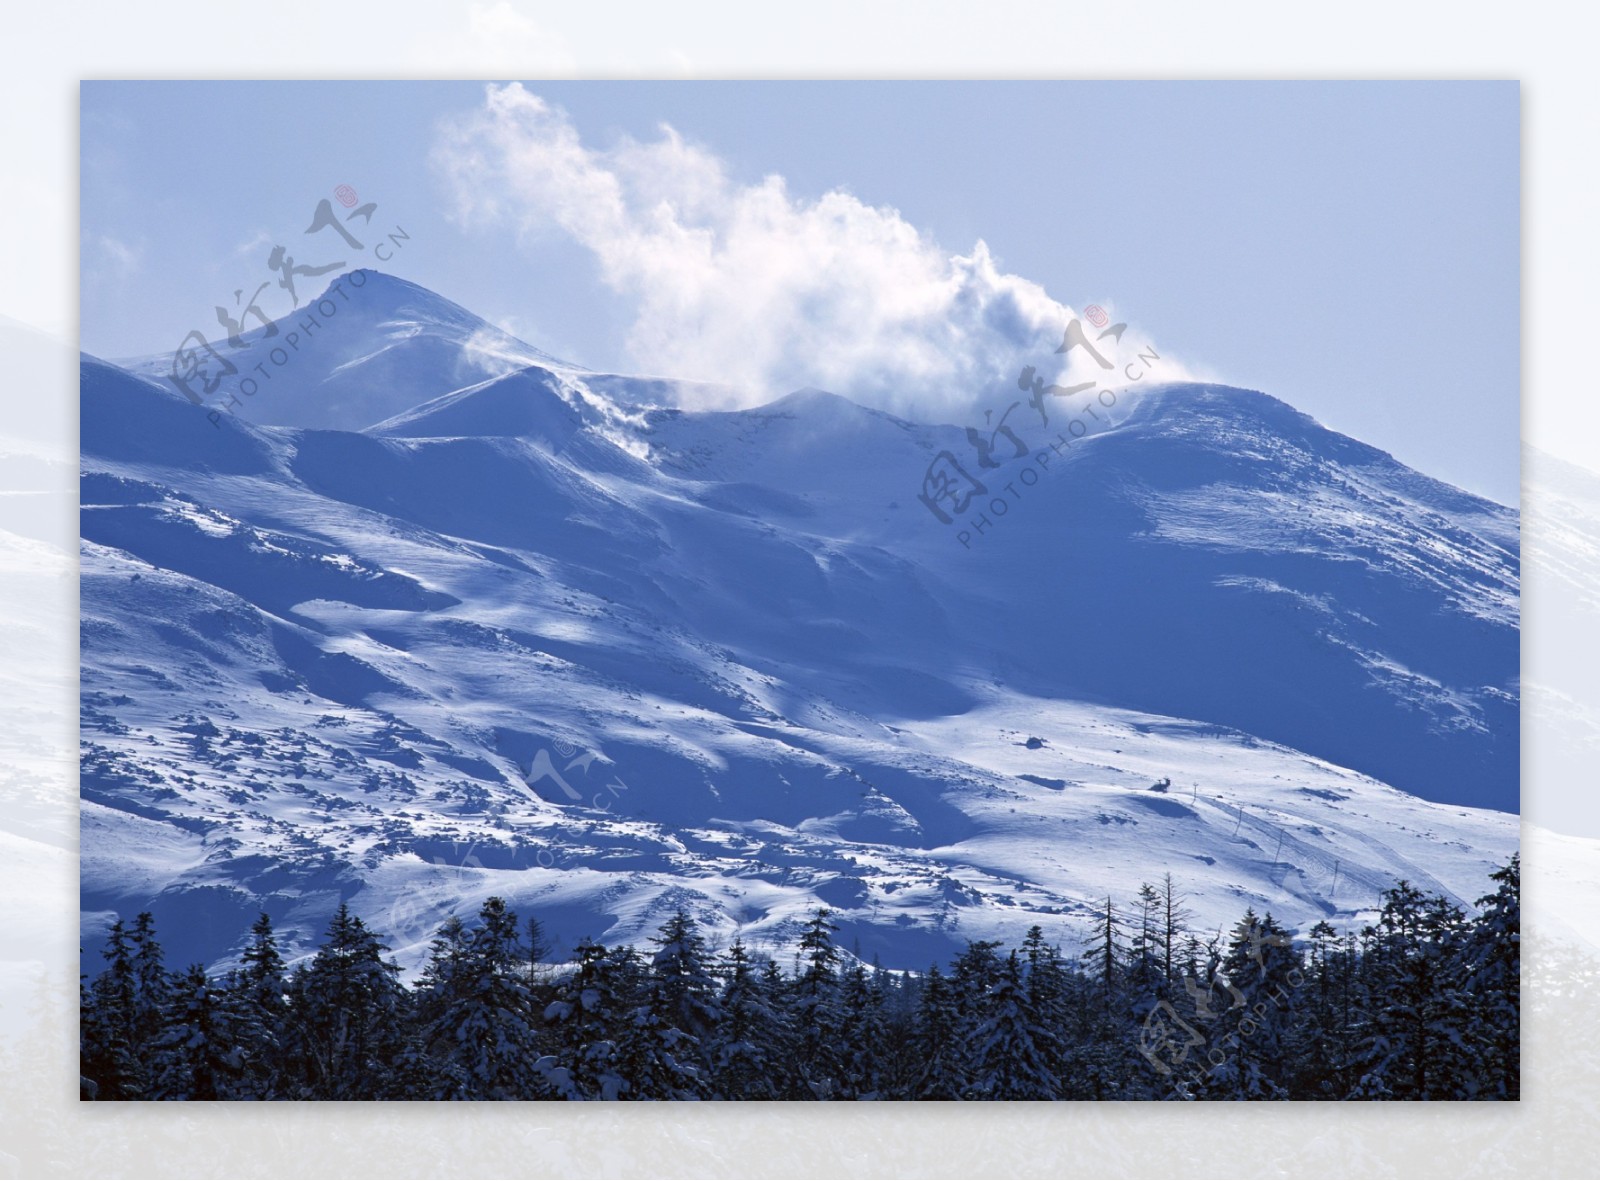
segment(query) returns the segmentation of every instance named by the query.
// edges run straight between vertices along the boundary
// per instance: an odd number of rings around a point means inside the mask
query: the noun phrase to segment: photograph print
[[[1515,82],[83,82],[81,94],[81,1099],[86,1100],[1515,1100],[1519,1098],[1519,88]]]

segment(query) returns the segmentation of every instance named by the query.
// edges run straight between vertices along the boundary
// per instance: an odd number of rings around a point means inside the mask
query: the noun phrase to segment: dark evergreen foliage
[[[440,927],[418,981],[407,987],[377,934],[342,905],[315,954],[289,972],[266,914],[253,925],[237,971],[211,978],[200,966],[169,973],[149,913],[109,928],[103,970],[82,989],[81,1064],[84,1096],[99,1099],[974,1099],[1515,1099],[1519,1096],[1520,864],[1513,858],[1472,915],[1403,881],[1385,894],[1376,924],[1345,936],[1320,922],[1297,941],[1270,916],[1247,912],[1224,938],[1195,936],[1172,879],[1141,889],[1127,909],[1106,898],[1077,957],[1065,957],[1035,926],[1017,949],[977,940],[950,964],[918,974],[889,972],[839,948],[831,912],[819,909],[801,931],[792,973],[737,941],[719,958],[683,910],[669,916],[648,953],[583,941],[568,964],[547,964],[542,928],[491,897],[470,925],[452,917]]]

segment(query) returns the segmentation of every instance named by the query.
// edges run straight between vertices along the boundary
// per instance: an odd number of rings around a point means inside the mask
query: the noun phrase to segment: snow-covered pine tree
[[[968,1090],[969,1076],[962,1016],[954,988],[936,963],[929,968],[922,982],[921,994],[913,1034],[913,1043],[921,1068],[914,1078],[910,1097],[916,1099],[947,1100],[960,1099]]]
[[[1465,922],[1461,909],[1440,896],[1431,898],[1404,880],[1384,894],[1384,904],[1362,960],[1371,1000],[1359,1057],[1361,1074],[1351,1098],[1454,1099],[1467,1068],[1462,1041],[1470,999],[1461,991]]]
[[[1108,895],[1103,908],[1096,913],[1087,945],[1080,958],[1086,977],[1078,999],[1076,1024],[1080,1031],[1075,1070],[1066,1084],[1067,1097],[1101,1100],[1122,1097],[1130,1079],[1140,1077],[1138,1061],[1138,1025],[1131,1019],[1126,984],[1130,958],[1123,925],[1112,898]]]
[[[238,1087],[244,1075],[244,1060],[238,1044],[239,1022],[234,998],[220,982],[209,979],[202,964],[194,964],[170,985],[165,1026],[154,1047],[152,1099],[212,1101],[242,1098]]]
[[[306,969],[297,972],[291,981],[292,1012],[291,1035],[301,1098],[374,1099],[389,1097],[392,1070],[403,1041],[409,996],[399,982],[399,965],[382,957],[387,948],[343,902],[331,922],[325,940]]]
[[[974,1098],[996,1100],[1051,1100],[1059,1097],[1060,1082],[1049,1062],[1061,1056],[1055,1033],[1042,1022],[1032,1003],[1021,961],[1016,951],[1010,952],[991,991],[988,1018],[973,1031],[974,1065],[969,1095]]]
[[[456,1015],[468,985],[469,933],[458,915],[450,915],[442,922],[429,946],[429,955],[412,996],[412,1028],[399,1062],[400,1085],[413,1099],[460,1100],[473,1098],[471,1086],[456,1053]]]
[[[1159,992],[1158,983],[1162,977],[1161,896],[1153,885],[1147,882],[1141,885],[1138,892],[1130,948],[1129,974],[1131,987],[1138,993],[1145,993],[1153,997]]]
[[[1127,992],[1127,1008],[1134,1022],[1141,1025],[1168,995],[1168,981],[1165,970],[1164,936],[1162,919],[1163,901],[1160,893],[1151,883],[1143,883],[1138,891],[1132,938],[1129,950],[1129,964],[1124,986]]]
[[[663,1012],[664,998],[653,983],[646,985],[645,995],[625,1013],[616,1038],[615,1071],[626,1082],[622,1097],[636,1101],[696,1099],[709,1095],[710,1089],[704,1074],[697,1065],[698,1047],[696,1040],[673,1024]]]
[[[1034,1017],[1049,1036],[1039,1040],[1051,1072],[1058,1079],[1064,1078],[1071,1066],[1068,1030],[1071,1023],[1070,982],[1068,971],[1058,948],[1045,942],[1042,928],[1036,925],[1029,929],[1022,947],[1024,976]]]
[[[1250,908],[1231,933],[1219,977],[1232,987],[1212,993],[1218,1008],[1227,1005],[1216,1028],[1223,1035],[1212,1039],[1212,1048],[1219,1050],[1225,1060],[1206,1075],[1204,1095],[1211,1098],[1279,1100],[1288,1098],[1301,1014],[1300,988],[1305,984],[1302,963],[1287,932],[1268,914],[1259,919]],[[1220,997],[1225,990],[1232,1003]]]
[[[833,912],[825,907],[817,910],[803,931],[798,949],[804,968],[793,985],[788,1006],[795,1031],[794,1062],[797,1084],[789,1098],[826,1100],[835,1096],[840,1082],[840,1023],[838,967],[840,954],[832,939],[838,928],[830,920]]]
[[[94,980],[88,990],[88,1000],[80,1025],[82,1074],[94,1084],[94,1097],[107,1101],[148,1097],[148,1048],[138,1041],[135,1019],[137,988],[130,937],[120,918],[111,925],[103,953],[108,965]]]
[[[1472,1002],[1465,1036],[1473,1054],[1468,1085],[1463,1086],[1463,1098],[1514,1100],[1520,1099],[1520,985],[1521,961],[1520,904],[1520,855],[1513,855],[1509,863],[1490,876],[1498,885],[1496,891],[1477,900],[1480,910],[1464,949],[1465,992]]]
[[[1085,968],[1096,983],[1102,1007],[1108,1014],[1115,1006],[1129,957],[1129,953],[1123,935],[1123,924],[1117,913],[1112,898],[1108,895],[1103,909],[1096,914],[1089,944],[1081,957]]]
[[[1169,996],[1177,981],[1182,944],[1187,934],[1187,925],[1191,916],[1184,904],[1184,898],[1177,890],[1171,872],[1164,875],[1161,893],[1160,933],[1163,973]]]
[[[238,1039],[244,1058],[244,1076],[239,1086],[251,1099],[281,1099],[277,1085],[284,1068],[283,1047],[289,1019],[288,984],[284,963],[269,915],[263,911],[251,928],[250,939],[241,955],[242,966],[232,983],[239,1024]]]
[[[1003,968],[997,951],[1002,945],[996,940],[969,941],[963,953],[953,962],[950,975],[950,986],[957,1014],[960,1072],[971,1084],[976,1068],[978,1047],[975,1041],[976,1031],[990,1018],[995,986]]]
[[[108,965],[88,989],[89,1005],[81,1024],[82,1073],[94,1083],[94,1095],[101,1100],[155,1098],[154,1055],[163,1034],[171,1000],[172,980],[164,966],[162,948],[156,937],[153,916],[143,911],[129,929],[119,918],[109,929],[104,955]]]
[[[772,1100],[784,1094],[782,1075],[789,1053],[790,1034],[779,1006],[783,990],[764,982],[741,940],[736,938],[723,963],[724,986],[719,999],[717,1024],[707,1044],[707,1057],[715,1084],[715,1097],[732,1100]],[[777,967],[768,960],[768,969]]]
[[[136,917],[130,936],[135,986],[133,1005],[133,1041],[136,1046],[150,1049],[161,1035],[167,1016],[171,995],[172,977],[164,965],[163,949],[156,937],[154,917],[146,910]]]
[[[557,985],[556,998],[545,1008],[544,1019],[554,1036],[552,1051],[534,1064],[544,1085],[570,1098],[611,1100],[626,1097],[627,1081],[617,1068],[617,1034],[632,999],[636,967],[626,955],[611,951],[586,938],[575,947],[576,969]]]
[[[710,1034],[718,1020],[718,986],[711,970],[705,944],[695,920],[681,909],[671,916],[652,940],[656,948],[649,969],[651,984],[656,991],[662,1015],[668,1022],[698,1041]]]
[[[447,1029],[434,1042],[444,1041],[444,1057],[465,1079],[470,1098],[513,1099],[526,1097],[536,1088],[533,1064],[540,1057],[529,985],[525,973],[526,954],[519,938],[517,916],[500,897],[489,897],[481,907],[476,928],[468,932],[456,963],[447,997]]]
[[[1357,957],[1353,939],[1341,937],[1327,921],[1319,921],[1309,930],[1304,961],[1305,982],[1299,991],[1299,1033],[1291,1066],[1290,1093],[1296,1098],[1341,1099],[1350,1092],[1355,1080],[1349,1069],[1353,1034],[1356,997],[1355,985]]]
[[[885,1054],[887,1033],[881,988],[874,988],[872,977],[863,964],[857,963],[845,972],[840,987],[839,1060],[839,1085],[835,1099],[881,1099],[883,1086],[882,1070]]]
[[[881,1097],[887,1100],[903,1100],[912,1098],[913,1085],[920,1067],[913,1041],[918,993],[910,973],[885,970],[875,956],[871,985],[878,996],[884,1024],[884,1047],[880,1062]]]
[[[627,1098],[640,1100],[708,1098],[712,1093],[701,1040],[714,1030],[717,1018],[716,983],[708,969],[704,944],[693,919],[681,909],[671,916],[652,940],[656,948],[617,1034],[617,1071],[628,1083]]]

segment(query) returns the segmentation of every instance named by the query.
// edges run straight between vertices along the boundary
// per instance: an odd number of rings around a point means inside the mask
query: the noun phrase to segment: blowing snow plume
[[[624,139],[609,150],[585,146],[565,112],[516,83],[488,87],[483,107],[448,124],[435,148],[434,163],[448,179],[460,221],[469,225],[512,224],[529,239],[555,231],[569,236],[594,254],[605,284],[632,301],[636,310],[628,339],[634,362],[645,369],[719,384],[700,393],[698,409],[749,406],[793,389],[818,386],[908,417],[969,406],[988,384],[1013,380],[1020,362],[1050,352],[1074,313],[1031,281],[1000,271],[982,240],[967,255],[951,255],[890,207],[874,207],[839,189],[811,201],[792,195],[781,175],[747,186],[731,181],[722,160],[665,125],[654,143]]]

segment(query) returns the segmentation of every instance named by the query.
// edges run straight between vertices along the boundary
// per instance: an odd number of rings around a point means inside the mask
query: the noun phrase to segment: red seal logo
[[[341,204],[347,208],[352,207],[357,203],[358,197],[356,191],[350,185],[342,184],[335,189],[335,195]]]
[[[1104,328],[1108,322],[1108,317],[1105,311],[1098,305],[1090,305],[1083,311],[1086,317],[1095,328]]]

